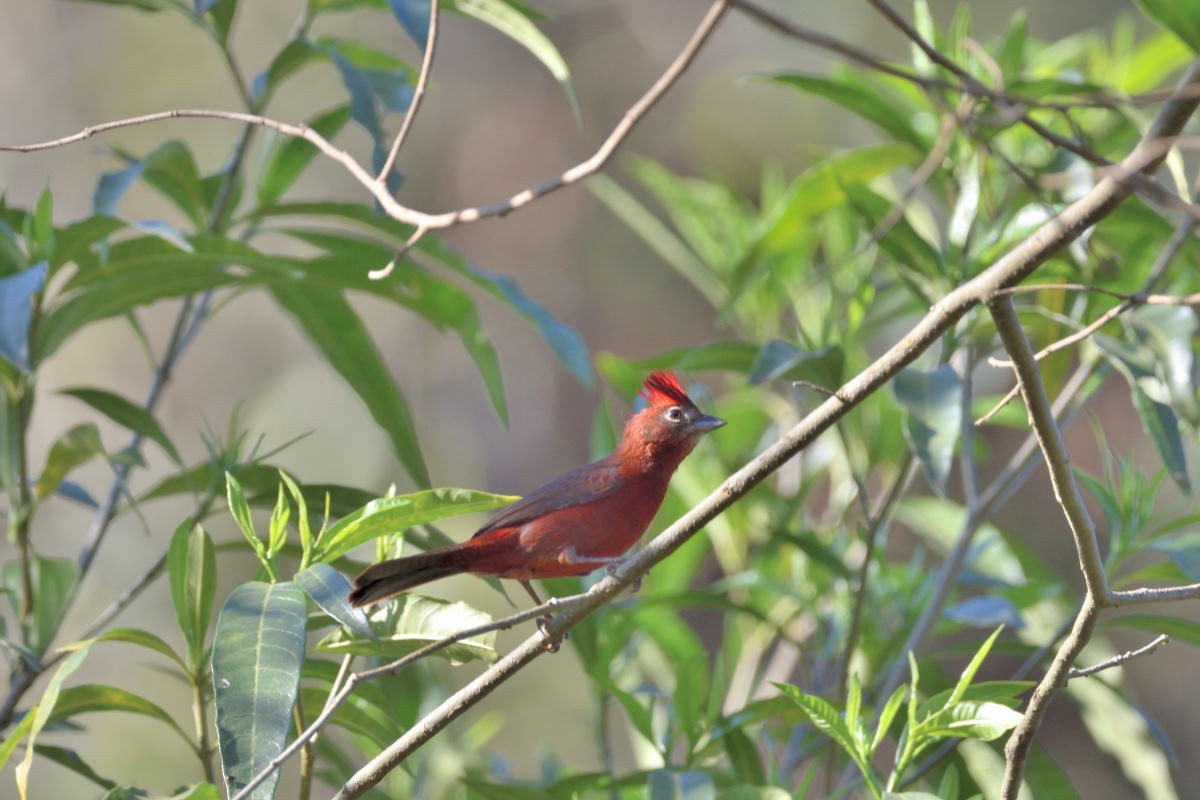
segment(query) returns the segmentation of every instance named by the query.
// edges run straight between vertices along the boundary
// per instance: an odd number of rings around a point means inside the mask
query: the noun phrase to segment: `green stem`
[[[216,784],[217,780],[213,762],[213,748],[209,733],[207,706],[207,698],[205,688],[207,681],[207,677],[203,671],[197,671],[191,676],[192,684],[193,715],[196,729],[197,743],[197,753],[200,760],[206,782]]]

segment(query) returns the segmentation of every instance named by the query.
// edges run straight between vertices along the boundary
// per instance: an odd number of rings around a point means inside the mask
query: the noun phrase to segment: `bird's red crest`
[[[673,371],[651,371],[645,380],[639,393],[648,403],[652,407],[680,405],[693,405],[691,400],[680,384]]]

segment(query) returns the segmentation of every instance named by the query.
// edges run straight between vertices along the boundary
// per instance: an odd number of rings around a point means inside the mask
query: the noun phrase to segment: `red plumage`
[[[704,434],[726,423],[697,409],[672,372],[654,371],[646,378],[640,392],[649,405],[627,421],[615,452],[606,458],[569,471],[502,510],[465,542],[377,564],[359,574],[349,599],[354,606],[369,605],[429,581],[457,573],[470,573],[516,579],[536,598],[529,581],[533,579],[584,575],[599,567],[613,564],[638,541],[659,509],[673,472]]]

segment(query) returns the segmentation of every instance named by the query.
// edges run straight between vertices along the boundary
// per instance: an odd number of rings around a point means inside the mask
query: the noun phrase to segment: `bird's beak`
[[[692,428],[702,433],[706,433],[726,425],[726,420],[710,415],[702,414],[691,423]]]

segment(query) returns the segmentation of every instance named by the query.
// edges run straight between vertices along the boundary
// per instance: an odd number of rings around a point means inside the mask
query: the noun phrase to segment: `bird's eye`
[[[683,410],[677,406],[668,408],[664,415],[667,420],[673,423],[679,423],[683,421],[684,417]]]

